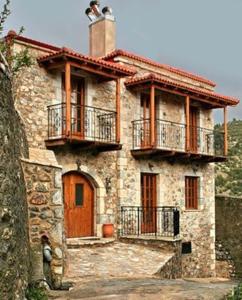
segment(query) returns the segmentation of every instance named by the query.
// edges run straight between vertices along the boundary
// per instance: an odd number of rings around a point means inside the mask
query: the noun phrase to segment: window
[[[74,195],[76,195],[75,204],[77,206],[83,206],[83,184],[76,184],[75,189],[76,187],[76,192],[75,190],[76,194]]]
[[[198,209],[198,202],[199,196],[198,198],[199,192],[199,177],[194,177],[186,176],[185,179],[185,208],[189,210],[190,209]]]

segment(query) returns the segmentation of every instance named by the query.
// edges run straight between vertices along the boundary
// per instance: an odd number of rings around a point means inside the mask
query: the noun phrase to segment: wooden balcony
[[[70,144],[87,149],[95,149],[101,152],[105,151],[120,150],[122,146],[117,142],[116,133],[116,112],[95,107],[71,103],[71,108],[70,113],[71,117],[68,125],[67,111],[66,102],[54,105],[48,106],[48,138],[45,145],[49,148],[57,147]]]
[[[188,130],[186,124],[177,123],[164,120],[155,120],[154,134],[155,140],[152,145],[151,126],[150,118],[145,120],[141,120],[133,121],[133,144],[132,155],[137,158],[142,157],[164,158],[171,160],[193,160],[209,162],[220,162],[226,160],[224,141],[224,132],[220,132],[204,128],[191,126],[190,126]],[[189,132],[189,142],[187,138],[187,132]]]

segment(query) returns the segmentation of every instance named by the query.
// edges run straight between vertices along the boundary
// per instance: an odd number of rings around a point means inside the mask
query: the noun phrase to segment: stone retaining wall
[[[62,198],[62,191],[61,168],[56,166],[44,165],[39,164],[30,160],[22,160],[27,192],[29,224],[29,235],[32,258],[33,274],[32,273],[33,280],[40,280],[44,278],[42,244],[41,240],[44,235],[49,239],[52,250],[51,272],[52,274],[52,285],[57,289],[61,284],[63,274],[64,258],[64,228],[63,224],[64,218],[64,210]]]
[[[21,156],[28,157],[28,149],[26,139],[21,120],[15,110],[12,93],[12,89],[10,81],[0,70],[0,160],[0,299],[9,299],[20,300],[24,299],[25,290],[28,284],[29,264],[29,252],[27,228],[27,216],[26,193],[23,174],[20,159]]]
[[[233,260],[235,267],[235,276],[241,278],[242,278],[242,237],[241,233],[242,223],[242,198],[231,197],[221,196],[216,196],[216,240],[221,243],[227,253],[227,257],[227,261]],[[228,256],[232,256],[230,260]]]

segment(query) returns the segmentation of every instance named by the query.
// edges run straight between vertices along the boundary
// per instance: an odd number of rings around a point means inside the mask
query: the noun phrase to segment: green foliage
[[[10,4],[10,0],[6,0],[6,1],[3,7],[3,11],[0,14],[0,62],[4,64],[8,72],[11,79],[13,79],[16,74],[21,70],[26,67],[28,67],[32,65],[32,60],[29,54],[29,52],[27,48],[17,53],[14,52],[13,49],[14,42],[17,36],[21,35],[24,31],[24,29],[22,26],[16,36],[10,36],[12,37],[7,39],[2,37],[4,26],[4,25],[8,16],[9,16],[11,12],[9,8]]]
[[[227,298],[227,300],[242,300],[242,284],[239,284],[238,286],[234,288],[231,294],[231,296],[230,294]]]
[[[228,161],[216,165],[216,177],[215,181],[216,191],[217,194],[224,194],[230,196],[237,196],[242,197],[242,120],[238,120],[234,119],[234,120],[228,123],[229,148],[228,157]],[[216,130],[222,130],[223,124],[218,124],[214,126]]]
[[[7,18],[10,14],[11,13],[9,8],[10,2],[10,0],[6,0],[6,3],[4,4],[2,12],[0,14],[0,35],[2,35],[4,27],[4,23],[6,22]]]
[[[31,284],[27,290],[26,295],[27,300],[48,300],[48,297],[44,288],[41,288],[34,284],[32,284],[32,286]]]

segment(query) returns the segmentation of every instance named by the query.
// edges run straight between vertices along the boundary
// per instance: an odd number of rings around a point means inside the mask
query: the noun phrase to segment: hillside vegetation
[[[229,145],[229,157],[227,162],[223,163],[216,163],[216,178],[215,182],[216,190],[216,194],[219,195],[238,196],[242,197],[242,120],[235,120],[228,123]],[[223,125],[217,124],[214,129],[221,129]]]

